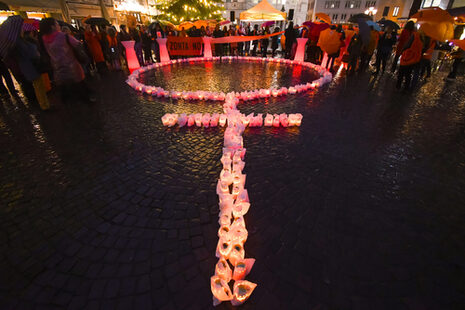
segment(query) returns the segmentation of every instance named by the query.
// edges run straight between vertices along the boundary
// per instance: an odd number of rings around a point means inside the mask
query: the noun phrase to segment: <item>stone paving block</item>
[[[239,104],[242,112],[277,113],[299,111],[305,116],[300,128],[247,128],[245,134],[247,186],[252,206],[246,217],[249,236],[246,246],[247,256],[258,259],[248,278],[259,285],[242,309],[427,309],[462,309],[464,303],[464,226],[465,150],[463,131],[465,89],[462,76],[455,83],[443,82],[444,72],[439,71],[410,95],[394,92],[392,76],[363,74],[348,79],[342,72],[331,85],[314,92]],[[0,209],[0,309],[187,309],[212,309],[209,279],[214,272],[219,210],[215,189],[219,171],[224,128],[164,128],[159,120],[163,113],[188,111],[221,112],[221,104],[209,102],[172,102],[137,95],[124,84],[124,74],[111,74],[92,85],[98,87],[100,100],[94,104],[59,105],[50,113],[44,113],[20,96],[13,101],[4,97],[0,105],[0,199],[5,207]],[[262,77],[231,80],[233,73],[222,77],[216,86],[233,85],[257,86],[272,81]],[[199,80],[178,66],[182,76],[170,79],[163,76],[154,81],[165,87],[184,79],[186,87],[196,86]],[[294,77],[293,68],[283,69],[276,81],[279,85],[310,77],[303,71]],[[216,309],[231,309],[224,304]]]

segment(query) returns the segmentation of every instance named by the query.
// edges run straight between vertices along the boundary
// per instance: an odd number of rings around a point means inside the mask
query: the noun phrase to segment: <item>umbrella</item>
[[[35,25],[31,23],[23,23],[22,28],[23,31],[28,32],[36,31],[38,30],[38,26]]]
[[[186,30],[187,30],[193,27],[194,25],[194,23],[189,21],[184,21],[186,22],[183,22],[177,26],[177,29],[180,30],[183,28]]]
[[[420,29],[420,31],[422,31],[428,36],[438,41],[443,42],[447,40],[450,40],[454,38],[454,33],[453,24],[449,23],[422,23]]]
[[[315,24],[311,21],[306,21],[301,25],[306,26],[309,28],[313,26]]]
[[[22,17],[18,15],[14,15],[7,18],[0,26],[0,57],[5,58],[8,54],[10,50],[14,47],[18,38],[20,34],[23,22]]]
[[[349,18],[348,22],[354,23],[358,23],[359,20],[373,20],[372,16],[366,15],[368,14],[358,13],[360,14],[356,14]]]
[[[25,31],[34,31],[39,30],[39,21],[35,19],[25,19],[23,25],[22,24],[22,29]]]
[[[459,47],[463,50],[465,50],[465,40],[451,40],[451,42],[455,45]]]
[[[174,24],[169,21],[163,20],[159,20],[158,22],[162,25],[166,27],[170,27],[170,28],[174,29],[177,27]]]
[[[366,21],[364,20],[360,20],[358,21],[359,31],[359,35],[361,39],[364,44],[368,44],[370,40],[371,35],[370,34],[371,31]]]
[[[316,13],[315,16],[315,18],[319,19],[323,21],[328,24],[331,24],[331,19],[327,14],[323,13]]]
[[[92,18],[87,18],[84,22],[87,24],[91,25],[104,26],[109,26],[111,25],[106,19],[97,17],[90,17]]]
[[[417,23],[421,25],[421,30],[427,35],[436,40],[443,42],[454,38],[454,33],[453,29],[454,25],[454,20],[452,16],[446,11],[439,8],[427,8],[419,11],[411,17],[416,19]]]
[[[232,22],[228,20],[224,20],[226,21],[222,21],[218,24],[221,26],[222,26],[226,25]]]
[[[268,21],[266,22],[265,22],[260,26],[265,27],[269,27],[274,25],[275,23],[275,21]]]
[[[381,27],[376,23],[372,21],[368,20],[370,21],[366,21],[366,24],[367,22],[368,26],[371,26],[375,29],[373,30],[380,31],[381,31]]]
[[[198,20],[194,22],[194,24],[195,26],[200,29],[202,26],[206,28],[207,27],[214,28],[216,26],[217,22],[218,21],[212,20]]]
[[[400,26],[398,24],[391,20],[381,19],[383,20],[378,21],[378,25],[379,24],[383,27],[388,28],[386,27],[390,27],[394,30],[399,30],[400,28]]]
[[[60,26],[60,27],[64,27],[65,26],[69,28],[72,32],[78,32],[78,31],[75,27],[70,24],[60,20],[57,20],[57,21]]]
[[[0,11],[8,11],[11,9],[9,9],[8,5],[2,2],[0,2]]]
[[[418,24],[419,23],[425,22],[432,23],[437,23],[444,22],[453,23],[454,21],[452,16],[446,11],[441,9],[441,8],[436,7],[434,8],[422,9],[410,17],[417,19]]]
[[[465,15],[465,6],[461,6],[463,7],[452,8],[454,9],[448,9],[447,11],[451,16],[456,17],[464,17]]]
[[[313,23],[313,24],[310,29],[310,37],[318,37],[322,31],[330,27],[327,23]]]

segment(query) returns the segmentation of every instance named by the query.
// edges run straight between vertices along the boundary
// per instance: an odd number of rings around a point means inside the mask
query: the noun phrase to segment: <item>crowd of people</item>
[[[441,50],[448,54],[453,60],[452,70],[446,79],[452,80],[456,78],[460,64],[465,56],[464,51],[459,48],[452,52],[451,46],[442,42],[438,42],[416,27],[414,21],[408,21],[399,35],[390,25],[378,31],[369,25],[369,33],[364,37],[351,26],[344,30],[341,25],[337,26],[333,25],[315,34],[309,31],[301,36],[309,38],[307,49],[307,60],[319,64],[324,63],[323,53],[327,54],[325,65],[327,69],[333,71],[333,65],[336,59],[345,65],[348,76],[358,72],[364,72],[368,70],[373,59],[373,74],[377,75],[386,71],[388,61],[392,59],[391,72],[397,72],[397,88],[409,91],[417,86],[420,79],[427,79],[431,76],[433,55],[435,50]]]
[[[10,72],[18,82],[26,96],[39,104],[43,110],[49,109],[50,105],[47,93],[53,86],[58,89],[63,102],[75,97],[92,103],[96,98],[86,83],[86,77],[95,73],[106,74],[110,71],[120,70],[125,67],[125,50],[120,42],[131,40],[135,41],[134,49],[141,66],[160,61],[159,48],[156,38],[169,36],[192,37],[210,36],[216,38],[228,36],[262,36],[281,32],[280,27],[274,27],[245,24],[225,26],[216,25],[214,29],[207,27],[184,29],[177,30],[155,23],[147,27],[141,25],[129,28],[125,25],[120,25],[119,31],[113,26],[86,25],[82,28],[71,30],[69,26],[61,26],[54,18],[45,18],[40,21],[38,29],[33,29],[25,24],[13,49],[0,60],[0,73],[7,84],[0,83],[0,94],[17,94]],[[429,78],[431,74],[431,61],[434,50],[440,48],[440,44],[415,27],[414,21],[409,21],[399,35],[396,30],[388,26],[378,32],[371,26],[368,34],[363,35],[350,26],[345,29],[340,25],[327,25],[319,28],[299,27],[289,22],[284,32],[285,41],[281,49],[281,35],[267,36],[244,42],[215,44],[214,51],[216,56],[235,55],[246,55],[268,57],[279,57],[278,52],[285,58],[294,59],[298,37],[308,38],[306,52],[306,61],[324,65],[333,72],[335,65],[345,64],[347,75],[368,71],[373,59],[373,74],[385,73],[388,61],[392,59],[391,72],[397,71],[397,87],[409,90],[416,86],[420,78]],[[455,60],[448,78],[454,79],[464,54],[462,49],[452,54]]]
[[[5,81],[6,87],[0,77],[0,96],[8,95],[8,90],[14,97],[17,93],[11,74],[15,78],[28,100],[38,103],[42,110],[47,110],[51,107],[47,93],[54,87],[60,94],[63,103],[76,98],[89,102],[93,102],[97,99],[85,79],[97,72],[104,75],[110,71],[121,70],[125,65],[125,50],[122,45],[122,41],[134,40],[137,58],[142,66],[159,60],[158,46],[156,42],[157,35],[163,33],[159,25],[151,29],[140,25],[129,30],[125,25],[121,25],[119,31],[113,26],[86,25],[81,28],[72,30],[70,25],[60,26],[57,20],[50,18],[45,18],[40,21],[38,28],[34,28],[29,24],[24,23],[16,41],[12,49],[0,59],[0,73]],[[14,18],[19,20],[21,16],[15,16]]]

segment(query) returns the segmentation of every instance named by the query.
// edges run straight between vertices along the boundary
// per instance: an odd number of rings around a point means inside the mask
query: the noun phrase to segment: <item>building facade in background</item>
[[[308,15],[310,20],[314,13],[325,13],[331,17],[333,23],[346,23],[351,16],[356,14],[363,13],[370,15],[372,15],[375,21],[379,20],[383,18],[400,22],[408,18],[410,9],[414,0],[314,0],[310,3]]]
[[[33,18],[40,19],[46,17],[53,17],[60,20],[64,20],[75,26],[82,26],[82,20],[87,17],[103,17],[109,20],[113,24],[140,24],[151,22],[151,16],[157,15],[156,6],[157,0],[1,0],[9,7],[10,11],[0,11],[0,23],[10,15],[19,14],[25,18]]]

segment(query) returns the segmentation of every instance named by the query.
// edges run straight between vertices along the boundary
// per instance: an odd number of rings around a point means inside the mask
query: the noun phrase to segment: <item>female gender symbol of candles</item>
[[[245,101],[274,96],[275,97],[303,92],[312,89],[316,88],[331,81],[332,77],[331,73],[322,67],[311,63],[275,58],[244,57],[236,56],[228,56],[226,57],[213,57],[209,58],[205,57],[172,60],[160,63],[152,64],[133,71],[126,81],[132,88],[142,93],[156,97],[170,97],[176,100],[180,99],[189,100],[202,100],[225,101],[225,94],[222,92],[198,91],[180,91],[174,90],[168,91],[160,87],[148,86],[138,81],[139,75],[150,70],[157,69],[161,67],[178,63],[187,63],[189,64],[208,61],[221,62],[243,61],[250,62],[269,62],[280,63],[286,65],[300,65],[314,70],[319,73],[320,78],[310,83],[300,84],[288,87],[255,90],[239,92],[234,93],[235,97]]]
[[[310,84],[278,89],[263,89],[258,91],[237,93],[233,92],[227,94],[202,91],[190,92],[166,91],[158,87],[146,86],[136,81],[139,73],[162,66],[157,64],[135,71],[128,80],[128,84],[135,89],[150,95],[160,97],[182,98],[186,100],[215,100],[224,101],[222,114],[197,113],[191,114],[165,114],[161,119],[164,126],[170,127],[178,124],[179,127],[187,126],[210,127],[225,126],[223,154],[221,158],[222,168],[217,184],[217,194],[219,198],[219,219],[218,242],[216,250],[218,261],[215,267],[215,273],[210,280],[213,302],[215,306],[224,301],[230,301],[233,306],[241,305],[248,299],[258,284],[243,279],[251,272],[255,258],[245,258],[245,252],[244,245],[248,237],[244,218],[250,207],[248,193],[245,187],[246,176],[243,172],[245,165],[244,159],[246,152],[243,143],[242,135],[246,127],[265,126],[283,127],[294,126],[300,126],[303,117],[301,113],[291,114],[268,114],[263,118],[263,114],[241,114],[237,107],[240,99],[246,100],[291,94],[320,86],[331,80],[331,74],[320,67],[305,63],[312,68],[316,68],[321,75],[320,79]],[[205,61],[205,58],[190,58],[189,62]],[[292,62],[280,59],[265,60],[288,63]],[[253,57],[235,58],[240,59],[258,61]],[[188,60],[179,60],[186,63]],[[170,61],[174,63],[180,61]]]

